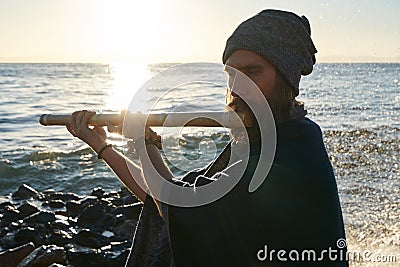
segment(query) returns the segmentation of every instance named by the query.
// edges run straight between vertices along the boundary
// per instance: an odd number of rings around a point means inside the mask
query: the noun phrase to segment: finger
[[[91,111],[86,111],[82,117],[82,122],[81,120],[82,125],[83,125],[87,126],[88,124],[89,119],[94,115],[96,114],[95,112]]]
[[[80,111],[76,111],[74,112],[73,112],[71,116],[70,123],[71,128],[76,130],[77,128],[76,118]]]
[[[85,114],[84,111],[81,111],[77,113],[75,117],[75,121],[77,128],[79,128],[81,124],[82,118],[84,115]]]
[[[113,125],[113,124],[107,121],[106,123],[105,121],[105,123],[107,127],[107,131],[111,133],[116,133],[120,134],[122,131],[121,132],[121,127]]]
[[[111,133],[114,131],[114,125],[107,121],[106,120],[105,124],[107,127],[107,131]]]
[[[70,124],[67,124],[66,127],[69,132],[74,136],[76,137],[76,135],[75,131],[71,126]]]

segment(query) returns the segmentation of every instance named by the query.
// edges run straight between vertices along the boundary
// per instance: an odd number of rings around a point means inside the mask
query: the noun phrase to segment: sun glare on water
[[[106,109],[115,111],[118,110],[127,109],[134,96],[146,80],[150,78],[151,74],[148,67],[149,56],[156,51],[160,44],[156,41],[161,35],[159,28],[160,23],[163,19],[163,15],[161,12],[161,4],[159,0],[150,1],[112,0],[104,0],[96,3],[95,7],[103,14],[99,27],[101,31],[102,40],[100,44],[106,56],[106,61],[110,62],[109,69],[112,82],[112,87],[106,100]]]
[[[140,88],[150,77],[151,73],[148,68],[148,64],[144,63],[128,62],[120,62],[118,63],[113,63],[109,65],[111,78],[112,78],[112,86],[108,94],[106,101],[106,108],[109,110],[117,110],[128,109],[128,107],[133,98]]]

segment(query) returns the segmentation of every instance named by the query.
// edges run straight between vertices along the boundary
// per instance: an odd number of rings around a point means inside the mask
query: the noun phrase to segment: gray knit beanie
[[[294,89],[296,97],[299,93],[299,84],[301,75],[307,75],[311,73],[316,60],[314,55],[317,51],[311,38],[311,31],[308,19],[304,16],[300,17],[293,13],[285,11],[275,10],[264,10],[253,17],[241,23],[238,27],[228,39],[226,45],[223,55],[223,63],[225,64],[227,60],[235,50],[249,50],[263,57],[279,70],[280,72]]]

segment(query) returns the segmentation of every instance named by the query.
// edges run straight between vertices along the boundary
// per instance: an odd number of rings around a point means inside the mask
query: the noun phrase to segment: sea
[[[400,256],[400,63],[318,63],[312,74],[302,78],[299,99],[304,102],[310,118],[320,125],[328,153],[335,171],[346,229],[347,245],[350,251],[360,254],[361,260],[356,258],[350,263],[354,266],[399,266]],[[85,64],[60,63],[10,64],[2,63],[0,69],[0,200],[6,200],[23,182],[40,191],[49,189],[86,195],[99,186],[108,191],[120,189],[121,184],[112,171],[80,140],[71,136],[64,126],[41,126],[38,121],[41,114],[70,114],[75,111],[85,109],[103,113],[118,113],[129,106],[140,104],[132,102],[133,96],[143,91],[143,85],[154,77],[178,64],[168,63],[151,64],[141,63]],[[187,111],[223,111],[226,79],[222,64],[198,64],[182,65],[181,71],[175,73],[178,80],[184,77],[196,77],[196,82],[189,84],[175,84],[171,91],[171,81],[148,88],[150,99],[163,96],[157,107],[157,112],[168,112],[184,103]],[[193,128],[161,130],[164,142],[170,145],[168,158],[170,166],[176,176],[183,175],[186,171],[203,166],[213,159],[230,140],[229,131],[224,128]],[[128,140],[114,133],[107,136],[114,147],[129,156]],[[184,166],[178,162],[185,162]]]

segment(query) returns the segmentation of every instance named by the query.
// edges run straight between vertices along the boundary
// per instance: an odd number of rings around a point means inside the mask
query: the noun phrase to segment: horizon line
[[[157,62],[147,61],[149,62],[141,61],[130,60],[122,61],[113,61],[111,60],[107,62],[105,61],[28,61],[6,61],[8,60],[2,61],[0,59],[0,64],[101,64],[106,65],[123,63],[130,64],[145,64],[149,65],[158,64],[173,64],[196,63],[218,63],[222,64],[222,62],[208,61],[161,61]],[[318,61],[314,64],[325,64],[323,63],[332,64],[363,64],[375,63],[380,64],[400,64],[400,60],[396,61],[389,61],[385,60],[381,61],[345,61],[347,60],[339,61],[341,60],[335,61],[328,61],[322,60],[324,61]]]

